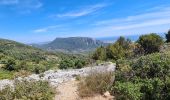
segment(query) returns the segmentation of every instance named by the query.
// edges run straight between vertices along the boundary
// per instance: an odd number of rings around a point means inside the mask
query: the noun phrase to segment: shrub
[[[82,60],[76,60],[75,63],[75,68],[79,69],[86,65],[86,62]]]
[[[106,49],[103,47],[99,47],[101,48],[97,48],[97,49],[94,53],[92,57],[93,59],[98,60],[106,60]]]
[[[126,39],[125,37],[120,36],[116,42],[117,43],[121,46],[122,46],[123,49],[130,49],[131,40],[130,39]]]
[[[68,59],[64,59],[66,60],[61,61],[59,67],[61,69],[65,69],[72,68],[76,65],[75,64],[72,60]]]
[[[83,79],[80,80],[82,81],[78,84],[78,88],[79,96],[84,97],[94,96],[96,94],[101,94],[109,90],[110,90],[111,86],[112,85],[114,80],[114,76],[113,73],[109,72],[104,72],[106,73],[102,72],[104,73],[95,73],[91,74]]]
[[[141,80],[142,85],[140,89],[141,93],[143,93],[142,99],[145,100],[167,100],[169,99],[165,96],[169,96],[167,95],[166,95],[162,92],[169,93],[169,91],[166,91],[165,86],[166,88],[166,84],[164,84],[164,81],[158,78],[152,78],[154,79],[149,79]]]
[[[111,45],[107,47],[106,51],[107,49],[107,58],[115,60],[121,59],[125,57],[125,52],[122,46],[121,46],[117,43],[113,44],[111,47]]]
[[[7,62],[6,66],[3,68],[6,70],[11,71],[15,70],[15,67],[16,63],[14,59],[9,59]]]
[[[14,77],[13,78],[14,72],[12,72],[0,69],[0,80],[5,79],[13,79]]]
[[[131,79],[132,75],[132,69],[130,65],[131,62],[127,60],[118,60],[116,63],[116,76],[115,77],[116,81],[127,81]]]
[[[132,70],[134,70],[134,75],[139,77],[142,78],[153,78],[157,77],[163,79],[166,77],[164,76],[170,76],[170,54],[168,53],[154,53],[156,54],[146,55],[148,56],[143,56],[138,59],[131,64]]]
[[[0,92],[0,100],[52,100],[54,96],[55,93],[53,89],[49,86],[48,82],[40,81],[21,81],[23,82],[19,81],[15,81],[14,87],[16,88],[12,89],[9,87],[6,88],[1,91]]]
[[[139,57],[144,55],[145,53],[144,49],[143,48],[140,44],[135,44],[135,46],[133,50],[133,57]]]
[[[166,35],[166,42],[170,42],[170,29]]]
[[[141,84],[136,84],[129,82],[118,82],[120,81],[116,82],[113,90],[115,91],[114,94],[116,98],[116,100],[140,100],[142,96],[142,93],[140,92]]]
[[[46,71],[47,69],[47,67],[43,65],[39,64],[41,65],[38,65],[34,66],[33,72],[36,72],[34,73],[39,74]]]
[[[137,39],[137,43],[139,43],[144,50],[145,52],[145,54],[151,54],[149,53],[159,52],[160,50],[160,48],[163,44],[163,40],[160,36],[155,33],[152,33],[148,35],[144,35],[140,36],[138,40]]]
[[[87,64],[86,60],[82,59],[75,58],[73,59],[69,58],[71,59],[67,58],[63,60],[62,60],[59,65],[60,70],[61,69],[65,69],[72,68],[79,69],[83,67]]]
[[[115,78],[116,83],[114,84],[113,89],[113,93],[116,95],[117,99],[136,100],[166,100],[170,99],[170,84],[169,86],[170,80],[170,53],[166,52],[168,53],[156,53],[140,57],[129,62],[130,61],[123,60],[117,62]]]
[[[133,52],[133,47],[132,42],[128,39],[123,38],[125,37],[121,37],[113,44],[111,44],[106,47],[102,47],[98,48],[97,49],[94,53],[92,57],[93,59],[98,60],[104,60],[102,61],[108,60],[112,60],[117,61],[115,60],[126,58],[130,58],[132,56]]]

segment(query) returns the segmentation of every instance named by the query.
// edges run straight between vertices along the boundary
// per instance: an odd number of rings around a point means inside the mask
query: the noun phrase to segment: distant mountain
[[[91,39],[93,38],[83,37],[71,37],[67,38],[57,38],[51,42],[50,43],[39,45],[41,44],[37,45],[38,44],[34,45],[36,44],[32,45],[40,48],[43,49],[50,51],[56,51],[69,52],[67,53],[73,52],[71,53],[84,52],[94,50],[96,48],[100,46],[105,46],[109,44],[103,42],[99,40]]]

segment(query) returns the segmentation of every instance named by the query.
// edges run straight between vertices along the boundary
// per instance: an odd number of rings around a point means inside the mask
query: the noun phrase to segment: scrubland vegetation
[[[15,77],[24,76],[34,73],[38,74],[48,70],[52,68],[59,68],[63,69],[72,68],[81,68],[87,64],[89,63],[87,57],[85,57],[81,55],[74,55],[55,52],[49,52],[45,51],[29,46],[16,42],[8,40],[5,40],[1,39],[0,42],[0,79],[11,79]]]
[[[39,49],[34,48],[30,46],[25,45],[17,42],[6,40],[1,39],[0,42],[0,65],[1,74],[0,76],[5,76],[0,78],[2,79],[7,78],[13,78],[15,75],[17,71],[17,73],[20,72],[22,70],[24,70],[31,73],[39,73],[44,72],[44,71],[56,66],[59,60],[56,54],[46,52]],[[2,75],[6,73],[5,72],[9,73],[10,74],[6,76]]]
[[[105,61],[110,60],[114,60],[116,63],[115,80],[112,84],[111,88],[105,88],[106,87],[110,85],[111,84],[105,84],[103,87],[102,85],[98,84],[96,87],[94,84],[100,79],[96,78],[93,78],[93,76],[89,76],[84,82],[80,84],[80,95],[85,96],[84,94],[104,93],[104,91],[110,91],[111,94],[114,95],[117,100],[169,100],[170,98],[170,53],[168,50],[169,47],[167,46],[170,39],[170,30],[166,35],[166,44],[163,40],[163,38],[158,35],[154,33],[140,36],[138,40],[134,43],[129,40],[122,37],[121,37],[113,44],[106,47],[101,47],[96,50],[93,55],[93,59],[98,60],[103,60]],[[107,89],[99,93],[100,90],[95,91],[99,85],[103,88]],[[104,82],[102,80],[106,79],[109,77],[107,76],[102,75],[101,78],[100,82]],[[94,85],[89,85],[88,82]],[[87,83],[88,85],[83,85]]]
[[[50,69],[55,69],[62,68],[60,69],[77,68],[81,68],[87,64],[89,63],[88,59],[89,58],[81,55],[74,55],[61,53],[55,52],[49,52],[29,46],[16,42],[8,40],[0,39],[0,79],[10,79],[12,80],[18,77],[25,77],[34,73],[39,74]],[[0,100],[52,100],[54,97],[55,91],[49,86],[48,82],[36,81],[17,81],[13,84],[15,88],[7,87],[4,89],[0,91]]]
[[[116,42],[105,47],[101,46],[94,52],[91,58],[97,61],[111,61],[116,62],[116,71],[113,73],[94,73],[84,78],[78,78],[80,81],[78,88],[79,95],[82,97],[93,96],[96,94],[102,94],[108,90],[118,100],[170,100],[170,54],[169,50],[170,34],[170,30],[166,35],[166,41],[164,41],[162,37],[154,33],[144,35],[140,36],[136,42],[132,42],[132,41],[121,36]],[[0,58],[0,79],[10,78],[10,79],[16,76],[26,76],[32,73],[40,73],[54,67],[62,69],[75,68],[81,68],[90,63],[91,63],[91,59],[87,57],[79,55],[66,55],[62,53],[51,53],[20,44],[5,40],[5,42],[1,42],[1,46],[0,51],[1,51]],[[9,89],[12,89],[8,87],[0,92],[0,99],[4,100],[23,99],[31,99],[50,100],[52,99],[54,92],[49,86],[47,82],[27,82],[16,82],[14,91]],[[20,49],[16,48],[20,47]]]
[[[92,63],[91,59],[88,58],[88,57],[81,55],[68,55],[64,57],[63,57],[59,64],[59,68],[62,69],[68,69],[72,68],[77,69],[81,68],[87,65]]]
[[[48,82],[38,81],[15,81],[14,86],[16,88],[7,87],[4,89],[0,91],[0,100],[51,100],[53,99],[55,94],[55,90],[51,87],[49,86]]]

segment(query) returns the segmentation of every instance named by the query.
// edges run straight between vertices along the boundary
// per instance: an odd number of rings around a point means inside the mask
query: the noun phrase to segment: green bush
[[[11,71],[15,70],[16,63],[14,59],[9,59],[7,62],[6,66],[3,68],[6,70]]]
[[[127,60],[118,60],[116,63],[116,78],[115,76],[116,81],[127,81],[131,79],[132,75],[132,67],[130,65],[131,62]]]
[[[25,81],[19,82],[21,81],[15,81],[14,87],[16,88],[12,89],[9,87],[7,87],[1,91],[0,92],[0,100],[52,100],[54,97],[55,91],[49,86],[48,82],[38,81],[37,82],[33,81]]]
[[[108,46],[106,50],[107,50],[107,58],[110,59],[116,60],[121,59],[125,57],[125,52],[122,46],[121,46],[117,43],[114,44],[109,46]]]
[[[170,54],[168,53],[155,53],[157,54],[146,55],[148,56],[143,56],[138,59],[131,64],[132,68],[134,71],[134,75],[139,77],[142,78],[152,78],[157,77],[163,79],[167,76],[170,76]]]
[[[97,48],[97,49],[94,53],[92,57],[93,59],[98,60],[106,60],[106,49],[104,47],[101,47]]]
[[[129,82],[118,82],[120,81],[116,82],[115,81],[114,92],[115,90],[114,95],[116,98],[116,100],[140,100],[142,97],[142,93],[140,92],[141,84],[136,84]]]
[[[120,36],[116,42],[117,43],[121,46],[122,46],[122,48],[127,50],[130,49],[131,46],[130,46],[132,42],[131,41],[130,39],[126,39],[125,37],[121,36]]]
[[[116,81],[113,87],[113,92],[116,96],[117,99],[136,100],[169,100],[170,98],[170,53],[154,53],[156,54],[152,54],[145,56],[143,56],[139,58],[129,61],[125,60],[121,60],[117,61],[116,72],[115,77],[115,81]]]
[[[98,48],[97,49],[94,53],[92,57],[93,59],[98,60],[104,60],[102,61],[109,60],[113,60],[115,61],[119,59],[130,58],[132,56],[133,52],[132,42],[128,39],[123,38],[125,37],[121,37],[113,44],[111,44],[106,47],[102,47]]]
[[[166,42],[170,42],[170,29],[166,35]]]
[[[86,60],[85,59],[73,58],[67,58],[63,60],[62,60],[59,65],[59,68],[62,69],[68,69],[71,68],[69,69],[73,68],[78,69],[83,67],[88,64]]]
[[[150,33],[152,34],[144,35],[140,36],[138,40],[137,39],[137,43],[139,43],[144,50],[145,52],[145,54],[156,53],[154,52],[159,52],[161,47],[163,44],[164,43],[162,37],[161,37],[155,33]]]
[[[66,59],[62,61],[61,60],[59,67],[60,69],[64,69],[73,68],[75,67],[75,63],[72,61],[74,60]]]
[[[14,72],[12,72],[4,70],[0,70],[0,80],[5,79],[13,79],[14,77]]]

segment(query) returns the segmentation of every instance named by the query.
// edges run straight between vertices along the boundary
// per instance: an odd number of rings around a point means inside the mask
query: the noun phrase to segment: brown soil
[[[106,98],[101,95],[97,95],[94,97],[82,98],[81,99],[78,95],[77,87],[78,81],[73,80],[62,84],[58,86],[57,90],[58,92],[55,97],[55,100],[113,100],[111,96],[107,98]]]

